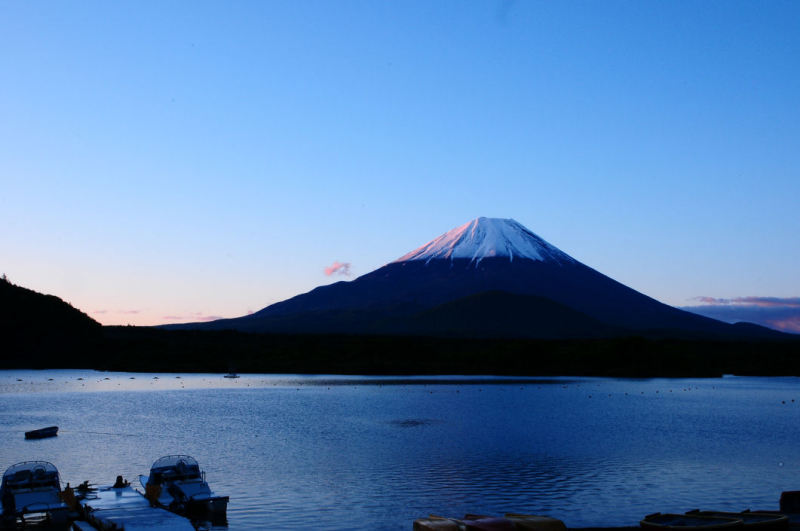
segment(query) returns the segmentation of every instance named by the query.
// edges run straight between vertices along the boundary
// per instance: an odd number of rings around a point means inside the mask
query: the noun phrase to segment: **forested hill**
[[[102,326],[87,315],[56,296],[43,294],[13,284],[3,275],[0,279],[0,335],[3,345],[2,366],[27,366],[30,362],[28,356],[32,354],[39,358],[44,352],[55,359],[79,355],[82,349],[102,336]]]

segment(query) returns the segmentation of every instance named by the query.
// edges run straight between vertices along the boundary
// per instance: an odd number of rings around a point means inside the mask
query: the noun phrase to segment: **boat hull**
[[[700,515],[690,514],[683,515],[679,514],[666,514],[657,513],[647,516],[640,523],[641,529],[648,529],[666,531],[670,530],[691,531],[702,531],[731,530],[743,527],[743,520],[736,518],[716,517]]]
[[[743,526],[746,531],[787,531],[789,528],[789,520],[787,516],[779,513],[766,512],[760,511],[746,511],[737,513],[716,511],[702,511],[696,510],[685,513],[688,515],[694,516],[698,515],[703,516],[742,519]]]
[[[223,525],[227,520],[227,508],[229,497],[225,496],[220,496],[202,500],[192,500],[186,503],[185,508],[186,516],[191,519],[197,521],[208,521],[215,525]]]
[[[158,486],[148,486],[148,476],[139,475],[140,482],[145,489],[145,496],[152,505],[162,508],[196,522],[210,522],[214,525],[225,525],[227,521],[227,507],[229,500],[229,496],[215,496],[199,499],[192,499],[182,503],[170,495],[170,489],[164,485]]]
[[[55,426],[51,426],[49,427],[43,428],[26,432],[25,433],[25,439],[39,439],[57,436],[59,427]]]

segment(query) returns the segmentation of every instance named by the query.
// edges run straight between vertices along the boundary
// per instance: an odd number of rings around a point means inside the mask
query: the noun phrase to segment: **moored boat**
[[[506,513],[505,518],[511,520],[517,530],[553,531],[567,531],[566,525],[561,520],[547,516],[511,513]]]
[[[38,439],[57,436],[58,426],[51,426],[44,428],[38,429],[25,432],[25,439]]]
[[[415,520],[413,526],[413,531],[489,531],[514,530],[514,524],[509,520],[504,518],[469,514],[460,519],[441,517],[433,515],[428,517]]]
[[[229,496],[215,496],[205,479],[205,473],[201,471],[197,462],[193,457],[186,455],[170,455],[158,459],[151,467],[150,476],[140,476],[140,480],[145,490],[145,496],[154,504],[196,521],[209,521],[215,524],[223,524],[226,520],[226,513]]]
[[[654,513],[645,517],[640,523],[641,528],[646,528],[666,530],[675,530],[688,531],[692,530],[703,531],[710,531],[720,529],[725,529],[743,526],[743,520],[739,518],[718,517],[690,514],[691,515]]]
[[[461,518],[450,518],[433,515],[415,520],[413,524],[414,531],[488,531],[515,530],[554,531],[566,531],[566,527],[561,520],[545,516],[512,513],[508,513],[503,517],[497,517],[482,515],[468,514]]]
[[[61,500],[61,490],[59,472],[53,464],[45,461],[26,461],[14,465],[8,468],[3,475],[0,487],[0,500],[2,500],[2,521],[4,526],[12,527],[29,525],[33,522],[41,523],[56,528],[69,526],[69,507]]]
[[[744,511],[739,513],[715,511],[702,511],[696,510],[685,513],[692,516],[698,515],[704,516],[730,518],[742,520],[745,531],[783,531],[789,529],[789,519],[785,514],[759,511]]]

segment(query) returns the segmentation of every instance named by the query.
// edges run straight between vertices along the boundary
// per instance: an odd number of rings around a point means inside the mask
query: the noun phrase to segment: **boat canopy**
[[[173,468],[178,467],[181,462],[185,467],[192,466],[199,467],[198,463],[193,457],[186,455],[170,455],[159,458],[151,467],[151,470],[162,468]]]
[[[2,482],[2,490],[13,488],[25,488],[49,486],[54,486],[60,490],[60,478],[56,467],[51,463],[44,461],[27,461],[13,465],[7,469],[3,475]]]
[[[196,478],[201,476],[200,468],[197,462],[193,457],[186,455],[169,455],[158,459],[151,467],[148,483],[159,483],[163,480],[172,480]]]

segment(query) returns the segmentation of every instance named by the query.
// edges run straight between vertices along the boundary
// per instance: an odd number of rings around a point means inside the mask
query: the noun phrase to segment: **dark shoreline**
[[[403,336],[254,334],[231,331],[168,330],[129,326],[125,327],[106,327],[78,336],[64,336],[44,331],[10,337],[0,359],[0,368],[9,369],[77,368],[140,372],[222,372],[296,374],[431,375],[559,376],[655,377],[717,377],[727,374],[759,376],[800,376],[800,338],[777,340],[720,340],[647,337],[559,340],[525,339],[483,339]]]

